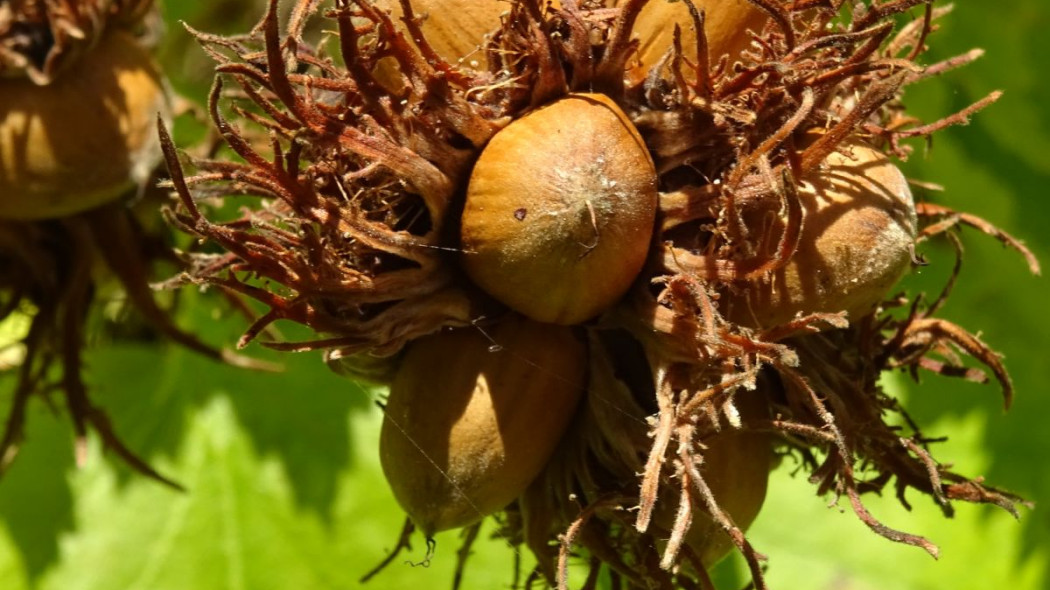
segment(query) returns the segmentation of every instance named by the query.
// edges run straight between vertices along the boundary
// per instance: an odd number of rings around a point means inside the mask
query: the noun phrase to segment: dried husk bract
[[[756,391],[741,391],[719,404],[728,414],[709,413],[710,422],[685,424],[696,436],[669,454],[666,460],[683,469],[677,478],[649,479],[641,493],[660,496],[650,522],[640,529],[633,506],[638,502],[638,474],[645,472],[657,394],[652,390],[651,369],[635,342],[621,331],[595,331],[590,336],[589,393],[569,432],[547,468],[519,501],[524,542],[539,557],[541,574],[549,580],[563,580],[566,547],[577,543],[586,547],[594,560],[605,561],[614,572],[636,586],[672,587],[676,580],[695,580],[736,546],[735,540],[755,520],[763,503],[773,456],[773,435],[756,427],[769,419],[769,398],[776,384],[763,382]],[[550,543],[551,538],[562,538],[559,546]],[[681,569],[681,577],[670,572],[673,568]],[[705,491],[697,496],[695,485]],[[664,572],[651,565],[660,564]]]

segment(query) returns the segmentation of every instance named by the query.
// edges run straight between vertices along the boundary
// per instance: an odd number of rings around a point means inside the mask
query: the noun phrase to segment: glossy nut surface
[[[509,13],[512,4],[499,0],[412,0],[412,8],[415,15],[422,18],[421,28],[428,44],[446,61],[484,70],[488,62],[483,48],[487,38],[499,29],[502,15]],[[681,26],[683,52],[691,60],[696,54],[697,39],[689,9],[685,3],[677,0],[650,0],[639,13],[631,36],[640,42],[636,61],[630,65],[630,78],[643,80],[647,71],[659,63],[673,44],[674,24]],[[746,0],[693,0],[693,5],[705,14],[705,32],[710,62],[715,65],[723,56],[735,62],[752,41],[749,31],[759,31],[769,18],[766,12]],[[399,0],[377,0],[376,5],[390,11],[398,26],[403,13]],[[563,8],[558,0],[550,0],[549,5],[555,9]],[[610,3],[614,7],[622,7],[627,0],[616,0]],[[385,63],[381,70],[394,67],[394,63]],[[383,79],[391,77],[387,72]]]
[[[67,68],[57,79],[47,86],[39,86],[24,78],[0,79],[0,199],[0,219],[40,219],[61,217],[96,207],[120,197],[123,193],[147,179],[161,156],[156,135],[156,116],[170,111],[160,73],[148,52],[130,34],[114,29],[93,49]]]
[[[674,29],[676,24],[682,29],[682,53],[691,61],[695,61],[697,46],[697,37],[687,3],[677,0],[650,0],[643,8],[635,24],[633,36],[639,40],[638,62],[629,75],[639,81],[644,78],[649,69],[657,65],[664,57],[673,44]],[[707,43],[709,64],[713,67],[724,57],[731,64],[737,61],[752,42],[751,32],[759,32],[769,19],[768,13],[746,0],[693,0],[693,5],[705,15],[704,35]]]
[[[461,226],[462,263],[467,273],[480,287],[507,306],[537,321],[571,324],[591,319],[614,304],[630,286],[644,263],[652,235],[657,203],[657,181],[653,163],[640,135],[623,112],[607,97],[595,94],[573,94],[530,113],[498,132],[484,149],[471,174]]]
[[[547,462],[572,417],[585,385],[586,347],[569,328],[534,322],[518,317],[509,317],[487,330],[491,340],[475,327],[462,328],[422,338],[409,346],[391,386],[381,433],[380,454],[383,470],[399,504],[426,535],[468,525],[503,508],[521,494]]]

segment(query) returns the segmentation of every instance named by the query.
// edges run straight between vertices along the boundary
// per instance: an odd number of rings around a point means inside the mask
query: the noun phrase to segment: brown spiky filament
[[[0,261],[4,270],[0,277],[0,318],[23,313],[28,319],[28,330],[18,343],[23,352],[13,393],[12,403],[0,440],[0,477],[15,459],[22,443],[29,401],[36,395],[53,402],[54,394],[60,395],[74,427],[76,463],[82,466],[86,458],[88,431],[97,433],[105,449],[113,452],[134,470],[180,490],[179,484],[159,474],[121,441],[103,409],[93,403],[83,376],[83,355],[88,343],[87,325],[98,288],[97,268],[109,269],[123,289],[130,307],[138,310],[150,325],[172,341],[213,359],[235,365],[263,368],[267,367],[234,354],[213,348],[174,324],[169,310],[158,306],[151,289],[152,268],[159,262],[175,263],[161,238],[145,230],[127,207],[118,203],[64,219],[30,222],[0,221]]]

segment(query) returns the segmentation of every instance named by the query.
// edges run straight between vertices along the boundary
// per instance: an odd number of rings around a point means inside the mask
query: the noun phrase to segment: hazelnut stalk
[[[969,354],[993,373],[1008,405],[1013,390],[997,355],[976,337],[934,315],[939,305],[892,295],[893,283],[911,265],[914,242],[952,233],[954,222],[973,225],[1027,254],[1022,244],[978,219],[926,204],[917,207],[890,157],[907,157],[909,140],[962,122],[999,95],[924,126],[902,112],[900,89],[966,62],[973,54],[924,67],[917,64],[940,12],[920,0],[858,5],[845,17],[840,3],[756,1],[727,17],[737,3],[681,4],[667,38],[641,29],[642,15],[663,2],[512,2],[490,31],[452,49],[440,39],[479,13],[471,2],[464,11],[401,0],[397,17],[367,0],[341,0],[323,14],[339,32],[335,43],[312,43],[302,32],[317,5],[301,0],[282,32],[275,0],[253,34],[233,39],[193,32],[219,64],[209,111],[238,160],[182,160],[162,125],[162,141],[178,201],[169,218],[182,230],[225,250],[204,258],[180,282],[212,285],[257,299],[269,306],[240,339],[244,347],[276,320],[296,321],[315,330],[316,340],[261,343],[283,351],[324,350],[348,372],[387,379],[418,340],[450,328],[495,330],[521,313],[588,333],[587,390],[550,461],[520,498],[505,509],[505,538],[526,543],[540,561],[534,575],[567,589],[567,561],[579,558],[631,588],[705,587],[720,538],[745,556],[756,588],[764,588],[761,557],[743,532],[757,510],[770,466],[761,451],[705,472],[707,441],[766,436],[801,459],[822,493],[846,498],[853,512],[878,535],[936,552],[929,540],[886,527],[867,511],[860,495],[892,485],[929,494],[950,514],[954,501],[988,502],[1014,511],[1017,498],[954,472],[931,457],[921,431],[901,432],[889,424],[900,405],[877,385],[883,370],[927,370],[985,380],[960,357]],[[227,218],[209,207],[209,197],[233,197],[252,205]],[[602,210],[603,186],[634,186],[621,205]],[[714,488],[726,480],[759,500],[735,505]],[[568,222],[521,226],[536,211],[565,211]],[[582,101],[601,107],[582,115],[563,106]],[[632,162],[606,171],[597,159],[615,157]],[[896,20],[918,5],[920,14],[895,30]],[[649,216],[651,175],[655,175],[656,216]]]

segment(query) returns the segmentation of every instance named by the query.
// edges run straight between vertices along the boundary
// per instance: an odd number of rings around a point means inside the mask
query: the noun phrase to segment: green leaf
[[[979,46],[988,52],[980,61],[919,86],[906,97],[912,110],[929,121],[959,109],[994,90],[1006,91],[1001,101],[975,116],[971,125],[950,129],[936,136],[930,153],[914,155],[906,169],[910,176],[945,185],[946,193],[924,196],[953,208],[981,216],[1025,241],[1045,265],[1050,258],[1050,238],[1043,224],[1050,216],[1050,202],[1043,196],[1050,181],[1050,163],[1045,156],[1050,144],[1050,114],[1045,107],[1050,91],[1042,66],[1050,56],[1050,40],[1043,32],[1050,21],[1050,6],[1043,2],[1029,0],[995,5],[959,5],[930,40],[931,60],[944,59]],[[1017,391],[1014,407],[1004,415],[994,385],[982,386],[927,376],[910,397],[908,410],[924,425],[946,416],[951,420],[965,420],[976,413],[984,422],[973,450],[986,452],[987,464],[973,468],[971,457],[958,452],[957,468],[968,475],[985,475],[990,483],[1015,491],[1036,502],[1037,510],[1024,511],[1016,533],[1019,550],[1015,565],[1050,548],[1050,516],[1042,508],[1050,499],[1050,472],[1041,467],[1050,451],[1050,440],[1045,435],[1044,416],[1050,415],[1050,398],[1045,394],[1050,368],[1044,357],[1050,348],[1050,317],[1047,313],[1046,277],[1030,275],[1021,256],[969,228],[962,233],[965,249],[962,276],[942,315],[977,333],[993,348],[1003,354]],[[941,243],[924,249],[933,264],[907,283],[910,287],[934,293],[940,290],[952,265],[953,253]],[[927,434],[957,436],[950,428],[927,428]],[[1049,584],[1045,575],[1033,588]]]
[[[383,558],[397,538],[403,519],[382,478],[376,453],[379,411],[369,406],[371,392],[328,373],[315,354],[292,359],[284,375],[260,374],[218,366],[177,349],[110,347],[91,356],[97,396],[132,449],[147,450],[153,465],[188,488],[185,494],[171,490],[104,459],[95,439],[86,466],[72,472],[68,427],[37,403],[28,428],[33,438],[0,488],[0,587],[96,590],[117,588],[186,589],[348,588]],[[455,533],[438,537],[438,551],[429,568],[404,565],[425,560],[422,543],[377,578],[374,587],[402,587],[425,580],[442,585],[450,581],[458,543]],[[505,543],[483,543],[466,580],[487,588],[508,583],[511,578],[512,552]]]

